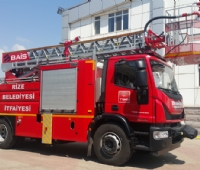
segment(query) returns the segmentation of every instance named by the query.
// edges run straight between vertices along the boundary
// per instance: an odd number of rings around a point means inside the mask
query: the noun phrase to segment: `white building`
[[[141,31],[144,27],[146,22],[153,17],[158,16],[166,15],[166,10],[171,9],[175,6],[181,6],[186,4],[190,4],[196,1],[192,0],[89,0],[81,4],[67,9],[62,12],[62,40],[63,42],[69,39],[72,39],[77,36],[81,36],[81,39],[84,40],[92,39],[131,32]],[[199,69],[198,65],[190,65],[188,66],[175,66],[175,74],[177,83],[180,91],[183,96],[184,100],[184,105],[187,107],[200,107],[200,82]],[[164,20],[158,20],[153,22],[152,26],[153,32],[161,33],[164,29]],[[182,12],[191,12],[191,8],[186,11]],[[160,53],[164,55],[164,50],[161,50]]]

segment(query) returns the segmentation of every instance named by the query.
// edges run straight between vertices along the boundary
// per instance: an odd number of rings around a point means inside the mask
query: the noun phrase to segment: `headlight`
[[[181,121],[181,123],[180,121],[181,125],[185,125],[185,121]]]
[[[168,131],[154,131],[153,134],[153,138],[156,140],[168,138]]]
[[[172,101],[172,107],[175,109],[182,109],[184,106],[182,101]]]

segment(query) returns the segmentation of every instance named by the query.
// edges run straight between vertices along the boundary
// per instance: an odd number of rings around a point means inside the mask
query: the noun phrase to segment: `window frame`
[[[115,13],[110,13],[112,14],[108,14],[108,32],[110,33],[111,32],[115,32]],[[110,22],[109,24],[110,19],[114,19],[114,21],[113,25],[114,23],[113,27],[113,31],[109,31],[110,29],[109,28]],[[110,17],[110,15],[111,15],[111,16]]]
[[[101,34],[101,17],[100,16],[96,16],[94,19],[94,34],[97,35]],[[96,28],[96,23],[99,22],[99,33],[97,33]]]
[[[129,28],[129,9],[125,9],[127,10],[124,10],[108,14],[108,33],[116,32],[117,31],[121,31],[128,30]],[[113,19],[114,17],[114,30],[112,31],[111,32],[109,26],[110,24],[110,19]],[[120,21],[121,23],[121,29],[117,29],[117,18],[118,18],[121,17]],[[124,21],[125,19],[124,18],[126,15],[128,18],[127,28],[125,30],[124,26],[125,28]]]

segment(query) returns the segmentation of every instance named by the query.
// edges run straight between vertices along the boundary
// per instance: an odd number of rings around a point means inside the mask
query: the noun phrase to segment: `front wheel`
[[[17,140],[17,139],[13,134],[11,127],[6,120],[2,119],[0,119],[0,148],[3,149],[7,149],[12,148],[15,144]]]
[[[109,123],[111,124],[104,124],[99,127],[95,133],[94,138],[94,151],[97,157],[102,163],[112,165],[118,166],[123,164],[127,162],[130,158],[131,157],[133,152],[132,151],[129,140],[123,129],[119,125]]]

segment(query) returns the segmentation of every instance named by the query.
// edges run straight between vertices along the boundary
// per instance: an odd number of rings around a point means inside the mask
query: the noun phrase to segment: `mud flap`
[[[45,144],[52,144],[52,114],[43,114],[43,118],[42,133],[42,143]]]
[[[188,125],[186,125],[182,128],[183,136],[189,138],[189,139],[193,139],[197,137],[198,133],[198,131],[194,128]]]
[[[88,140],[88,148],[87,153],[87,157],[91,157],[90,156],[94,155],[93,150],[93,140],[90,136]]]

